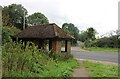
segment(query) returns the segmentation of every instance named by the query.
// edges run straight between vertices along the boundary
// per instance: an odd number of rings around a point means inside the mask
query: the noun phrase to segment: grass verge
[[[60,61],[56,62],[52,61],[54,60],[46,62],[48,63],[43,69],[36,67],[35,70],[36,68],[36,72],[30,72],[22,71],[22,73],[20,72],[16,72],[14,71],[10,73],[12,75],[8,77],[25,77],[23,78],[31,77],[35,77],[46,78],[53,79],[54,77],[54,79],[58,78],[62,79],[72,77],[73,68],[79,67],[79,62],[78,64],[77,60],[73,59],[69,59],[65,61]],[[39,66],[38,63],[37,65]]]
[[[108,53],[113,52],[118,52],[118,48],[106,48],[94,47],[91,47],[87,48],[83,48],[81,49],[90,51],[101,52],[110,52]]]
[[[114,65],[110,65],[98,63],[88,62],[89,61],[84,61],[83,64],[84,67],[88,70],[91,77],[118,77],[118,66]]]
[[[65,61],[60,61],[56,63],[52,64],[53,63],[49,63],[47,66],[47,70],[46,70],[40,75],[43,75],[45,77],[64,77],[64,78],[68,77],[72,77],[72,72],[73,68],[78,67],[79,67],[79,62],[78,64],[77,60],[73,59],[69,59]]]
[[[67,78],[72,76],[72,69],[79,66],[79,63],[73,57],[70,53],[57,53],[57,54],[54,52],[46,52],[42,50],[39,50],[33,43],[27,42],[26,46],[23,45],[25,44],[21,44],[21,42],[16,43],[14,42],[8,42],[10,43],[5,43],[2,47],[3,52],[2,53],[2,67],[3,65],[2,72],[2,77],[21,77],[25,79],[28,79],[25,77],[44,77],[44,78],[48,77],[52,79],[53,79],[54,76],[56,78],[61,77],[61,79]]]

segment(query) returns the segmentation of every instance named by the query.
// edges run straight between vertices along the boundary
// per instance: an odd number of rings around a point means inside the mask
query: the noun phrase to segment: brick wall
[[[67,40],[65,42],[65,52],[67,52],[71,53],[71,42]]]
[[[49,43],[49,50],[51,50],[57,53],[61,52],[61,41],[59,40],[50,40]]]
[[[56,40],[52,42],[53,51],[55,51],[57,53],[61,52],[61,41],[57,40]]]

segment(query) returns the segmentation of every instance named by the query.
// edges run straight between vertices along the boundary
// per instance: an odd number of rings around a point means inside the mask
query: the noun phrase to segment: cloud
[[[57,24],[61,27],[63,23],[67,22],[70,23],[70,22],[74,24],[81,30],[85,30],[89,27],[92,27],[96,29],[100,35],[104,34],[109,31],[114,30],[116,30],[118,27],[117,19],[118,15],[118,1],[120,0],[16,0],[0,0],[0,3],[3,5],[1,6],[6,5],[14,3],[18,3],[21,4],[28,10],[29,14],[31,14],[35,12],[40,12],[44,14],[44,15],[48,17],[49,21],[53,23],[53,22]]]

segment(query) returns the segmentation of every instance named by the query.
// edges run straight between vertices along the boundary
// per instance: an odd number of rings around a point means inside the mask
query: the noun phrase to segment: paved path
[[[80,78],[84,77],[90,77],[89,74],[89,73],[83,65],[83,61],[79,60],[78,61],[80,64],[80,68],[77,68],[73,70],[73,77],[82,77]],[[88,79],[90,78],[86,78]]]
[[[87,59],[91,60],[104,61],[116,63],[118,63],[118,53],[104,53],[96,52],[98,53],[94,52],[93,52],[81,50],[80,49],[79,47],[72,47],[71,51],[72,49],[72,55],[73,53],[74,57],[81,59]]]
[[[87,70],[83,67],[76,69],[73,70],[73,77],[90,77]]]

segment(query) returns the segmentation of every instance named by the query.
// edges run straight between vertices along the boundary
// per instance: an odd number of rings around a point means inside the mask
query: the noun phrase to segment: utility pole
[[[25,11],[24,9],[24,12],[23,21],[24,19],[23,24],[23,30],[25,30]]]

